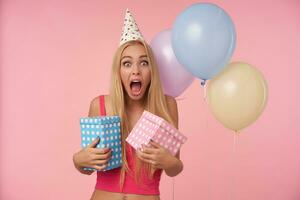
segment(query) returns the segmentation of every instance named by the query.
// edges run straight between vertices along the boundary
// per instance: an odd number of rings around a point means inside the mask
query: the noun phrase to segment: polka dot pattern
[[[150,139],[158,143],[165,148],[170,151],[171,155],[175,155],[184,143],[186,142],[187,138],[181,133],[172,125],[160,117],[153,114],[147,111],[144,111],[141,117],[137,122],[133,129],[129,135],[126,140],[133,148],[137,150],[143,144],[147,145],[150,141]]]
[[[100,117],[90,117],[80,118],[81,140],[81,144],[82,148],[86,147],[95,139],[99,136],[101,141],[96,145],[96,148],[103,148],[107,147],[112,149],[112,156],[109,162],[108,161],[108,166],[101,171],[105,171],[119,167],[122,165],[122,159],[121,161],[122,155],[121,143],[120,124],[120,116],[106,116]],[[94,170],[96,169],[85,167],[84,170]]]
[[[128,41],[133,40],[145,40],[140,32],[138,27],[135,21],[135,20],[129,10],[130,9],[126,9],[125,17],[123,27],[119,46],[120,46]]]

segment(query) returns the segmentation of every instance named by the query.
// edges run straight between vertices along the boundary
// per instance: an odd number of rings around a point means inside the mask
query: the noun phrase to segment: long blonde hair
[[[126,145],[128,145],[125,140],[130,131],[128,119],[125,108],[126,103],[125,100],[125,93],[124,89],[122,85],[120,74],[121,58],[123,52],[126,47],[133,45],[140,44],[144,46],[147,56],[148,56],[151,75],[151,79],[150,84],[145,94],[146,96],[144,104],[145,105],[144,109],[159,116],[163,118],[170,123],[174,125],[174,122],[172,118],[168,109],[166,99],[164,95],[162,90],[161,83],[157,66],[155,60],[154,55],[150,47],[146,42],[139,40],[135,40],[133,41],[129,41],[120,46],[116,51],[113,59],[111,75],[110,93],[110,102],[111,110],[113,115],[117,115],[121,117],[121,132],[122,154],[122,165],[120,177],[120,186],[122,189],[124,182],[125,176],[125,172],[130,171],[126,157]],[[141,182],[141,178],[140,174],[142,169],[146,169],[147,177],[153,178],[155,170],[150,164],[142,162],[141,160],[136,157],[135,162],[136,162],[135,181],[139,183]]]

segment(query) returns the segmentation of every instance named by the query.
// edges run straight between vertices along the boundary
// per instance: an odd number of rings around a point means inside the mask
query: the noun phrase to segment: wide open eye
[[[122,66],[126,67],[130,67],[131,65],[131,63],[127,61],[123,61],[125,62],[122,62]]]
[[[141,60],[141,65],[144,66],[148,66],[148,64],[149,64],[147,60],[143,60],[142,62]]]

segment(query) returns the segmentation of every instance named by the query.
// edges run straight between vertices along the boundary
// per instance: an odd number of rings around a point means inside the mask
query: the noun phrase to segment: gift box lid
[[[157,124],[163,129],[165,133],[173,137],[174,137],[179,140],[185,142],[187,140],[186,136],[185,136],[171,124],[162,118],[152,113],[145,110],[142,115],[143,117],[144,118],[152,122],[153,123]]]
[[[119,116],[98,116],[94,117],[81,117],[80,120],[80,124],[108,124],[120,122],[121,120]]]

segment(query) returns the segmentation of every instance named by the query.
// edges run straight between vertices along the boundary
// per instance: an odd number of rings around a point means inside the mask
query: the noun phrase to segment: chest
[[[141,116],[144,110],[143,108],[135,108],[137,109],[126,110],[127,117],[129,128],[130,132],[131,131]],[[109,115],[113,115],[113,113],[110,106],[110,102],[107,100],[106,102],[105,100],[105,105],[106,115],[111,116]]]
[[[131,131],[141,116],[143,111],[130,111],[132,112],[127,112],[129,126],[129,130]]]

